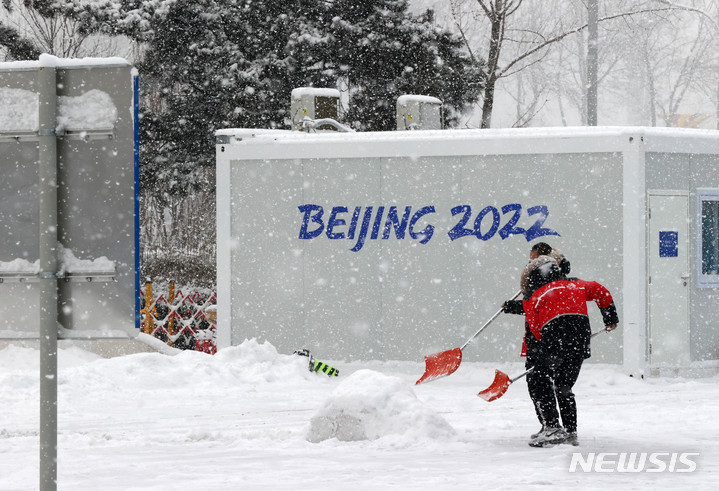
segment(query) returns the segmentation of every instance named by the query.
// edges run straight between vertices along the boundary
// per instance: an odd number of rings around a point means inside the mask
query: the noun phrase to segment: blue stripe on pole
[[[135,328],[141,329],[141,316],[140,312],[141,308],[140,271],[140,211],[139,188],[140,184],[139,163],[139,75],[133,75],[133,108],[134,158],[134,195],[135,235],[134,249],[135,261]]]

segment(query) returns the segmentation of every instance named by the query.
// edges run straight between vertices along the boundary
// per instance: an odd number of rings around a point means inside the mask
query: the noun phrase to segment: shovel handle
[[[610,332],[606,330],[606,328],[593,333],[590,335],[590,339],[593,338],[598,335],[605,332]]]
[[[534,367],[530,367],[530,368],[526,370],[526,371],[512,379],[509,380],[513,383],[518,380],[524,377],[534,370]]]
[[[502,313],[503,309],[501,307],[477,332],[460,347],[461,351],[477,337]],[[520,289],[510,300],[514,300],[521,295],[522,291]]]
[[[478,396],[490,402],[499,398],[505,393],[511,384],[524,377],[534,370],[534,366],[527,369],[526,371],[515,377],[511,378],[504,373],[496,369],[495,379],[490,387],[478,393]],[[607,330],[605,329],[591,334],[591,338]]]

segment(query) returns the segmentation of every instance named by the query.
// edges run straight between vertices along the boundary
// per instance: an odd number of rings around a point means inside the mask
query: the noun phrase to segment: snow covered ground
[[[324,360],[340,370],[339,378],[307,371],[307,358],[278,353],[273,346],[250,340],[212,356],[196,352],[181,352],[175,356],[148,353],[105,359],[77,348],[62,349],[59,354],[58,488],[62,490],[211,490],[298,489],[357,490],[404,489],[420,490],[511,489],[715,489],[719,476],[719,377],[700,379],[662,378],[643,380],[631,379],[612,366],[586,365],[577,386],[581,447],[530,448],[526,440],[538,427],[523,381],[515,382],[503,398],[488,404],[475,395],[492,382],[495,367],[515,376],[523,370],[521,364],[464,363],[454,375],[418,386],[413,383],[424,371],[424,362],[344,362]],[[11,346],[0,351],[0,490],[34,490],[38,485],[39,351]],[[631,457],[647,459],[642,472],[616,472],[618,460]],[[587,473],[576,460],[574,473],[569,470],[576,451],[584,464],[594,457],[595,466]]]

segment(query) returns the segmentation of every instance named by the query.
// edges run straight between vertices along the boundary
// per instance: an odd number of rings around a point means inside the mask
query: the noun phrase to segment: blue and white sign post
[[[0,344],[37,342],[40,352],[40,490],[55,490],[57,485],[57,341],[65,339],[98,346],[128,342],[136,336],[139,323],[138,241],[139,229],[138,197],[137,114],[134,103],[137,74],[131,65],[121,58],[68,60],[43,54],[38,61],[0,63],[0,165],[5,176],[0,184],[0,291],[4,301],[0,305]]]

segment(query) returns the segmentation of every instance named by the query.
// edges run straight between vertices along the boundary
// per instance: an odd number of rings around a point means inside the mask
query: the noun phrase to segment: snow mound
[[[57,123],[58,129],[71,130],[86,130],[90,129],[99,130],[113,129],[118,113],[110,95],[97,89],[93,89],[79,96],[58,96],[58,105]]]
[[[59,273],[69,272],[70,273],[96,272],[115,273],[116,269],[115,262],[108,259],[107,257],[103,256],[90,260],[77,258],[72,250],[64,247],[58,243],[58,260],[60,269]]]
[[[22,89],[18,89],[3,87],[0,90],[0,105],[3,109],[0,119],[0,131],[26,130],[33,131],[38,130],[38,115],[39,95],[35,92]],[[31,108],[35,110],[27,110]]]
[[[455,430],[440,416],[422,404],[413,391],[405,382],[396,377],[387,376],[375,371],[366,369],[357,371],[345,379],[334,391],[330,397],[313,417],[306,438],[309,442],[316,443],[333,438],[343,441],[375,440],[388,435],[404,435],[419,438],[446,438],[456,435]]]
[[[236,383],[243,383],[255,385],[261,382],[269,384],[285,384],[290,386],[310,382],[315,383],[328,381],[327,376],[320,377],[308,370],[308,358],[291,354],[280,354],[272,344],[267,341],[260,343],[254,338],[245,340],[242,344],[219,350],[216,355],[209,357],[215,366],[227,372],[228,380],[230,376]]]
[[[13,372],[26,372],[39,370],[40,358],[39,350],[35,348],[30,348],[9,344],[7,347],[0,349],[0,373],[7,374]],[[102,358],[101,356],[74,346],[58,349],[58,369],[60,370],[80,366]]]
[[[108,374],[127,380],[131,380],[138,390],[200,386],[208,393],[226,391],[230,388],[258,392],[282,390],[281,387],[295,387],[325,382],[329,377],[319,377],[308,370],[306,358],[293,355],[286,355],[278,353],[275,347],[268,342],[260,343],[255,339],[246,340],[240,345],[221,349],[214,355],[190,350],[180,351],[171,357],[161,353],[140,353],[99,360],[87,366],[81,367],[78,372],[73,374],[83,378],[97,380],[99,385]]]
[[[78,96],[59,96],[57,111],[57,130],[112,130],[118,115],[118,111],[110,95],[97,89],[93,89]],[[39,128],[38,116],[39,96],[36,92],[23,89],[17,89],[2,87],[0,91],[0,106],[4,109],[0,116],[0,131],[35,131]]]

